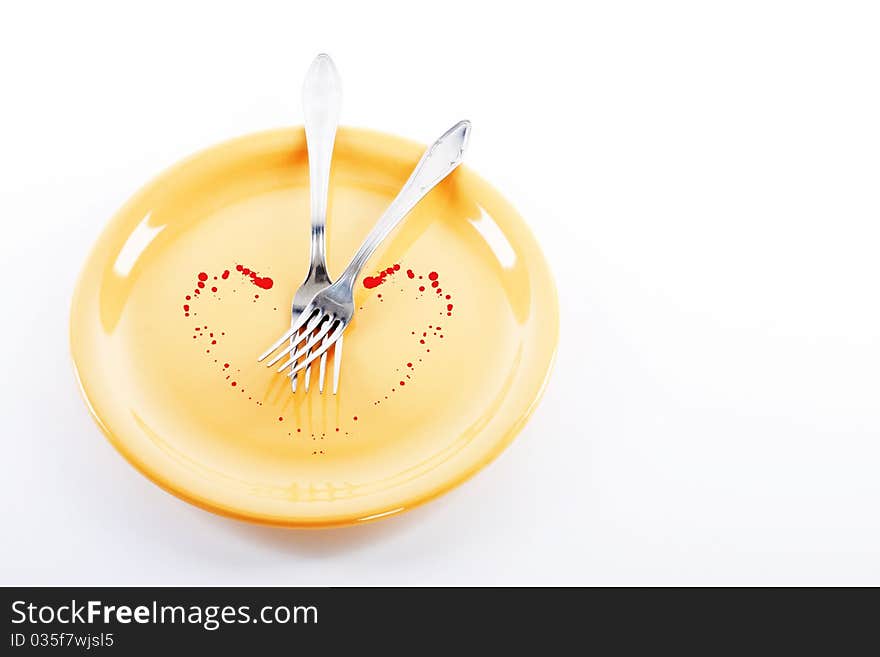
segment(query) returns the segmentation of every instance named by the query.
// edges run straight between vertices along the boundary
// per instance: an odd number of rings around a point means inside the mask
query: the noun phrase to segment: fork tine
[[[344,335],[340,334],[336,343],[334,351],[334,364],[333,387],[333,394],[336,395],[338,390],[339,378],[342,354],[343,340]]]
[[[325,376],[327,356],[327,350],[321,356],[319,367],[319,392],[323,393],[325,381]],[[328,341],[328,336],[324,336],[324,342]]]
[[[320,321],[322,317],[321,313],[317,313],[306,325],[304,331],[298,337],[296,341],[294,341],[274,356],[266,365],[267,367],[271,367],[289,353],[295,350],[296,346],[306,339],[316,327]],[[262,358],[257,360],[258,362],[263,359]]]
[[[311,368],[306,368],[304,372],[304,392],[309,392],[310,382]]]
[[[293,372],[297,372],[310,365],[310,363],[327,351],[327,349],[335,343],[346,327],[340,322],[336,322],[336,327],[325,342],[316,350],[310,353],[307,358],[300,363],[294,366]],[[325,328],[325,331],[330,329]]]
[[[297,390],[298,380],[299,376],[291,374],[290,376],[291,382],[291,389],[294,394]],[[298,332],[296,336],[291,338],[291,344],[295,339],[298,344],[301,340]]]
[[[319,356],[321,352],[312,350],[324,337],[329,332],[336,322],[335,316],[329,315],[324,315],[319,323],[323,325],[307,343],[299,350],[293,353],[288,361],[276,370],[280,373],[292,365],[296,368],[290,373],[293,374],[304,369],[307,362],[310,363],[315,357]],[[301,367],[297,366],[297,362],[303,355],[307,355],[307,359],[300,363]]]
[[[286,341],[293,337],[296,333],[312,316],[318,309],[310,304],[303,312],[294,324],[256,360],[261,362],[282,345]]]

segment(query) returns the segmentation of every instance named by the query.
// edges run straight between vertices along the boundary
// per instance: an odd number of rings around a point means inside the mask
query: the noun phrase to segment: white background
[[[763,2],[370,2],[5,3],[0,11],[0,217],[2,224],[2,418],[0,584],[880,584],[880,256],[880,20],[875,3]],[[91,245],[110,216],[142,184],[185,155],[236,135],[300,122],[300,83],[309,62],[321,50],[333,55],[345,83],[343,121],[427,141],[459,117],[475,124],[468,162],[520,208],[544,248],[558,280],[563,327],[557,366],[541,406],[512,447],[476,478],[439,500],[398,518],[351,529],[305,532],[258,527],[209,515],[162,492],[127,465],[100,434],[78,395],[68,354],[67,321],[72,286]]]

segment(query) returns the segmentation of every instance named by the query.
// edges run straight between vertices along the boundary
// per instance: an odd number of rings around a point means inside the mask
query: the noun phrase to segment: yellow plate
[[[471,171],[461,167],[429,194],[374,257],[357,289],[355,319],[346,333],[339,395],[316,391],[291,393],[289,379],[256,363],[256,356],[290,326],[289,304],[307,269],[309,200],[307,154],[303,130],[287,129],[247,136],[213,147],[169,169],[134,196],[107,226],[86,263],[74,294],[71,317],[71,349],[80,384],[94,417],[115,447],[138,469],[166,490],[208,510],[256,522],[299,527],[341,525],[388,516],[429,500],[465,480],[498,455],[522,427],[541,394],[553,360],[558,336],[558,309],[554,283],[542,253],[521,218],[501,196]],[[329,268],[334,278],[406,179],[424,147],[392,136],[341,128],[336,141],[331,180],[328,231]]]

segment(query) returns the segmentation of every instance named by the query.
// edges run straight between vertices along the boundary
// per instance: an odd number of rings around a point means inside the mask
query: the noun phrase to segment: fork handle
[[[311,244],[310,273],[316,269],[326,270],[325,235],[331,162],[341,103],[341,81],[331,58],[324,53],[315,58],[306,75],[303,86],[303,98],[304,120],[308,152],[311,213]]]
[[[471,126],[470,121],[460,121],[446,132],[432,145],[426,150],[408,180],[369,233],[340,278],[345,279],[348,286],[352,289],[363,268],[378,246],[423,197],[445,178],[461,163],[466,148]]]

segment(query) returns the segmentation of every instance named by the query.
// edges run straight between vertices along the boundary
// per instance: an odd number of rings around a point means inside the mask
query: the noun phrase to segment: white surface
[[[0,210],[3,228],[2,429],[0,583],[411,584],[880,584],[880,302],[880,229],[880,17],[874,3],[589,3],[577,14],[572,2],[518,4],[375,2],[332,3],[142,3],[6,3],[0,13]],[[538,412],[511,448],[476,478],[438,501],[401,517],[359,528],[306,533],[256,527],[209,515],[165,494],[129,467],[99,434],[76,390],[67,349],[67,309],[75,276],[106,220],[144,181],[185,155],[238,134],[300,122],[299,86],[313,55],[330,51],[344,79],[343,121],[426,140],[460,117],[475,124],[468,163],[496,185],[524,213],[553,263],[562,303],[562,339],[555,373]]]

